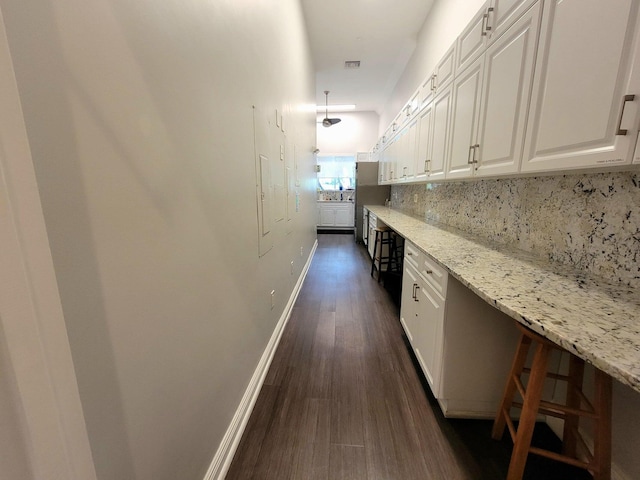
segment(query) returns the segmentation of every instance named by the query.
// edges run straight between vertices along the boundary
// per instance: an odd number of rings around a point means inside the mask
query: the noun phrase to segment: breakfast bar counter
[[[366,206],[381,221],[429,255],[445,268],[450,274],[490,305],[602,370],[640,393],[640,294],[631,288],[593,277],[569,267],[543,260],[530,253],[501,244],[488,241],[442,225],[431,224],[388,207]]]

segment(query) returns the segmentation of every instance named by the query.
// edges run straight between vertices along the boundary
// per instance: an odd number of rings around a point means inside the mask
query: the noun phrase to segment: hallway
[[[510,440],[495,442],[490,439],[490,421],[446,420],[417,371],[405,342],[396,307],[385,290],[369,276],[370,261],[363,247],[354,243],[352,235],[318,235],[318,249],[280,343],[253,412],[226,478],[231,479],[399,479],[495,480],[505,477],[511,448]],[[543,459],[530,459],[525,479],[577,479],[590,477]],[[547,429],[542,429],[543,442],[550,441]]]

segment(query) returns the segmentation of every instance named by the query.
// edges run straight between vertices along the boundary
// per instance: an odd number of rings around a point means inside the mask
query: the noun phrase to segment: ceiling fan
[[[326,99],[326,106],[325,117],[322,122],[323,127],[329,127],[340,122],[342,120],[339,118],[328,118],[328,97],[329,91],[325,90],[324,92]]]

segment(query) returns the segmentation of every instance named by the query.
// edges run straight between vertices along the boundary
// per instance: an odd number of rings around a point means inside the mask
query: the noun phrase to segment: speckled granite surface
[[[494,242],[443,226],[437,226],[396,210],[380,206],[368,206],[377,217],[440,262],[452,275],[486,301],[501,311],[605,371],[621,382],[640,392],[640,295],[632,288],[616,282],[610,283],[590,277],[572,267],[546,261],[534,255],[502,243]]]
[[[634,172],[584,174],[442,183],[392,186],[393,206],[428,221],[437,221],[486,238],[530,252],[550,261],[570,265],[602,278],[640,289],[640,173]]]

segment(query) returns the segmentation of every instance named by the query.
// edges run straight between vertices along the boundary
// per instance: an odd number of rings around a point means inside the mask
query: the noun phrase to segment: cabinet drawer
[[[419,274],[444,298],[446,295],[447,277],[447,273],[445,269],[431,257],[427,254],[423,254],[418,269]]]
[[[417,271],[419,271],[424,255],[420,249],[408,240],[405,240],[404,249],[405,261],[413,267]]]
[[[417,247],[416,245],[409,241],[405,241],[405,261],[413,267],[426,282],[428,282],[439,295],[444,298],[446,294],[447,274],[446,270],[430,256]]]

